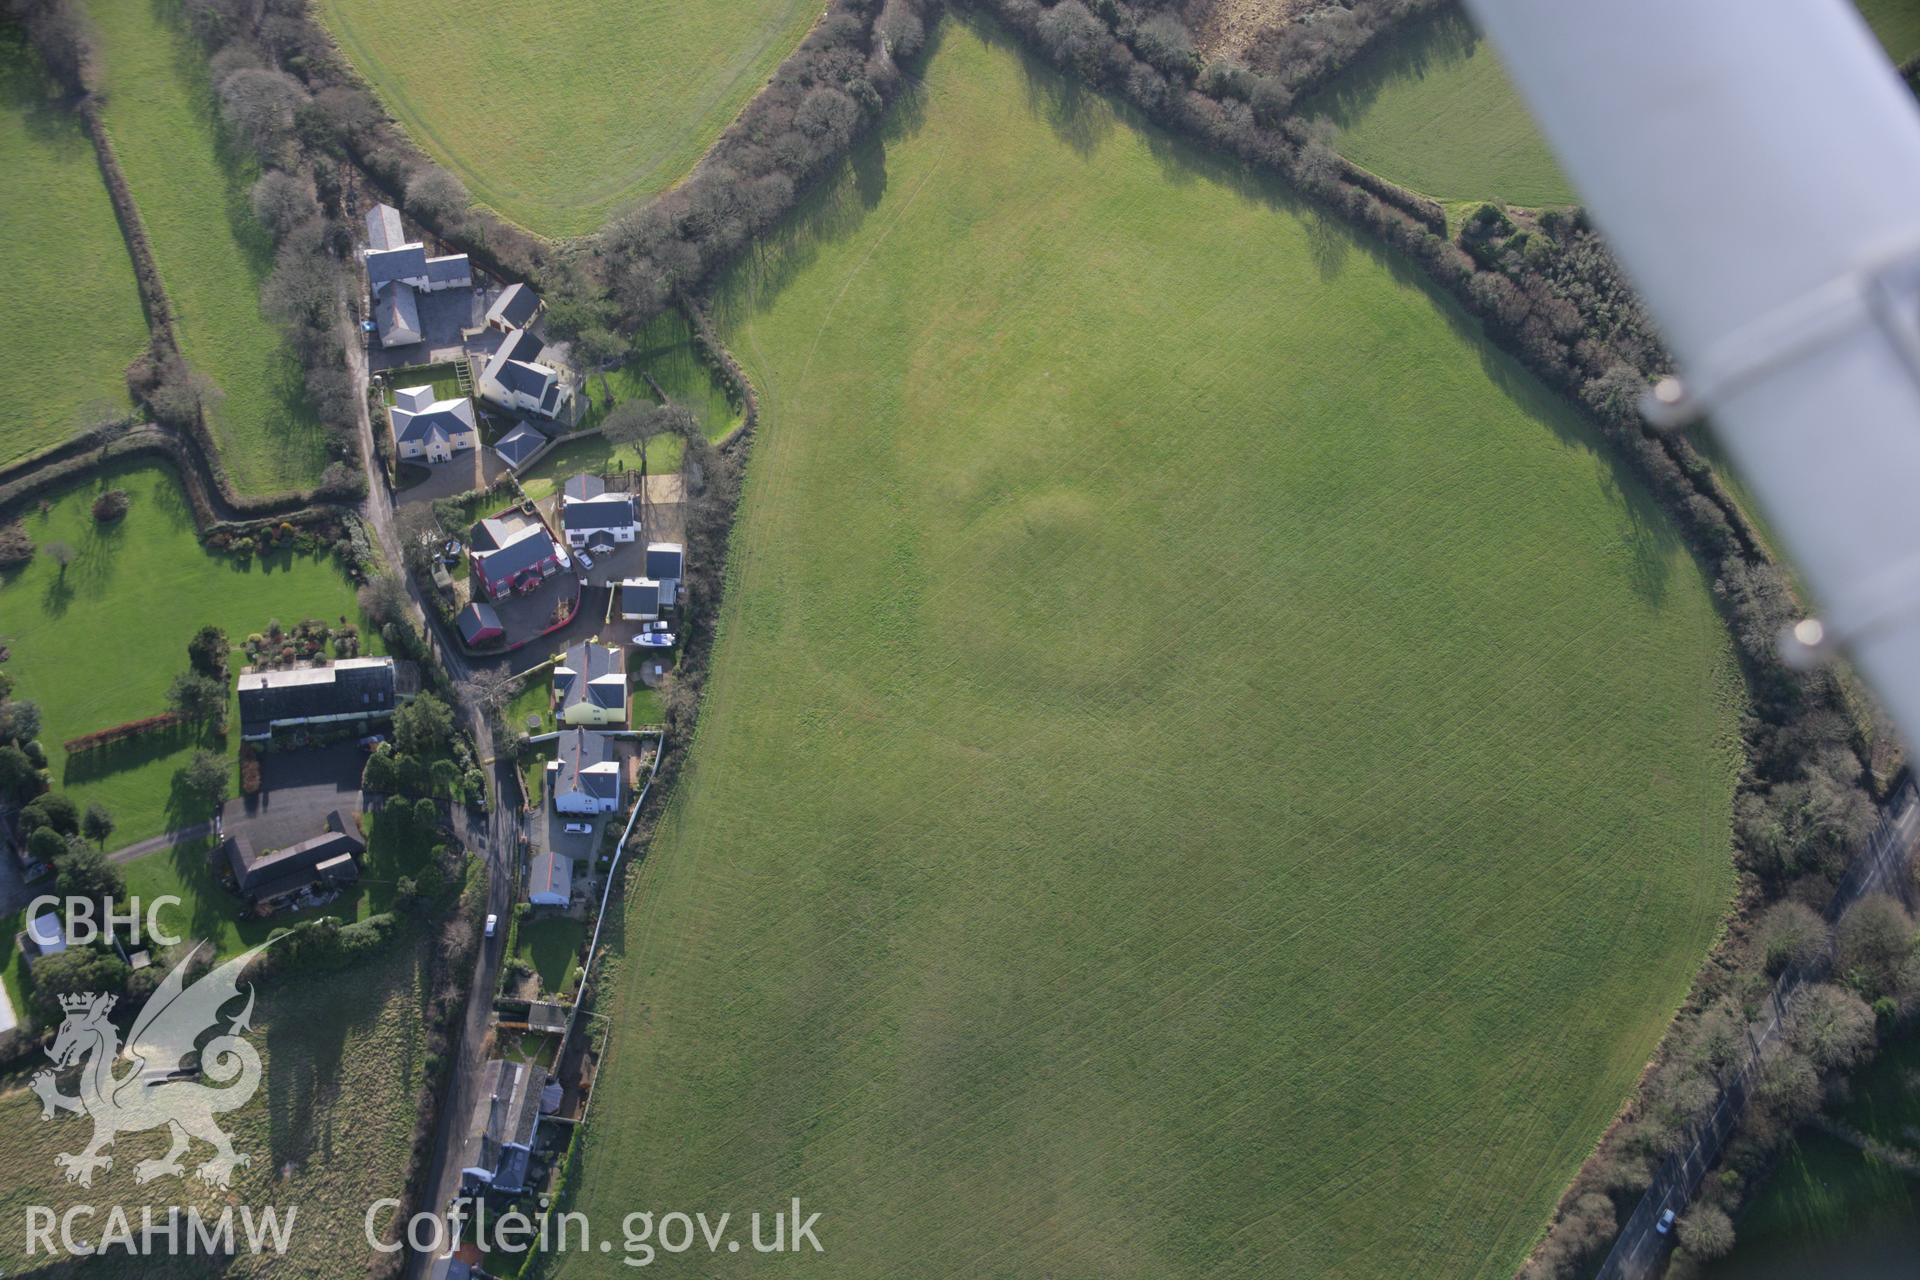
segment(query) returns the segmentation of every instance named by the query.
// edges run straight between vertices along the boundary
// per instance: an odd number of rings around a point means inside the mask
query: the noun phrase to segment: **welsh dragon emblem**
[[[200,1046],[199,1039],[219,1024],[223,1006],[240,995],[239,977],[265,943],[218,967],[189,987],[183,973],[198,948],[174,968],[146,1003],[130,1029],[124,1048],[109,1017],[117,997],[85,993],[61,997],[65,1016],[49,1053],[55,1067],[40,1070],[30,1084],[43,1103],[43,1121],[65,1110],[91,1117],[95,1126],[92,1139],[80,1153],[61,1153],[54,1158],[69,1181],[90,1187],[96,1170],[111,1170],[113,1159],[106,1151],[118,1134],[167,1127],[172,1145],[163,1157],[139,1161],[135,1168],[136,1183],[185,1172],[181,1162],[195,1138],[211,1146],[215,1153],[196,1167],[200,1180],[218,1187],[228,1187],[234,1168],[250,1163],[250,1156],[236,1152],[215,1117],[243,1106],[256,1092],[261,1076],[261,1058],[245,1038],[254,1002],[250,985],[245,1007],[228,1022],[227,1029]],[[62,1093],[55,1072],[80,1065],[78,1096]],[[185,1061],[198,1048],[198,1072],[186,1069]],[[114,1068],[124,1061],[132,1065],[118,1076]]]

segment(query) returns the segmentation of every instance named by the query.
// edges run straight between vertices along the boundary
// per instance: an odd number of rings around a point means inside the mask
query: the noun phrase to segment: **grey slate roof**
[[[544,388],[550,390],[548,372],[532,364],[518,361],[506,361],[495,374],[496,379],[510,391],[529,396],[540,396]]]
[[[548,385],[545,393],[540,401],[539,411],[547,416],[551,416],[556,412],[560,386],[557,379]]]
[[[563,484],[563,498],[581,500],[599,497],[606,492],[606,484],[601,477],[588,473],[583,473],[568,478]]]
[[[504,289],[486,314],[489,321],[498,321],[513,328],[524,328],[537,312],[541,302],[536,294],[524,284],[516,282]]]
[[[375,317],[377,326],[383,338],[398,329],[417,336],[422,333],[414,289],[404,282],[394,281],[378,287],[375,293]]]
[[[490,1175],[492,1186],[503,1191],[518,1191],[524,1187],[529,1153],[539,1116],[539,1102],[543,1081],[535,1082],[533,1069],[524,1063],[493,1060],[484,1065],[462,1155],[461,1169],[482,1169]]]
[[[496,611],[484,601],[472,601],[457,616],[456,623],[466,643],[473,644],[482,633],[488,631],[503,631],[504,629]]]
[[[596,530],[630,527],[636,522],[632,498],[624,493],[591,499],[564,499],[561,512],[563,527],[569,530]]]
[[[574,729],[562,733],[556,743],[556,769],[552,792],[554,796],[581,793],[598,798],[618,798],[619,771],[598,773],[590,772],[593,766],[618,759],[612,738],[603,733]]]
[[[516,537],[495,549],[481,552],[480,557],[485,576],[491,581],[505,580],[529,569],[535,568],[554,553],[553,541],[542,526],[534,525],[519,533]]]
[[[371,250],[365,257],[370,289],[377,290],[387,282],[426,275],[426,257],[423,245],[415,243],[383,250]]]
[[[620,588],[620,607],[623,614],[657,614],[660,606],[660,590],[658,582],[650,579],[629,579],[622,582]]]
[[[676,580],[684,576],[684,549],[679,543],[649,543],[646,550],[645,567],[646,576],[659,580]]]
[[[583,642],[567,647],[554,671],[553,684],[562,711],[584,702],[603,708],[624,707],[626,702],[625,657],[623,649]]]
[[[393,206],[380,202],[369,209],[365,217],[369,245],[372,250],[387,250],[399,247],[405,243],[400,214]]]
[[[367,848],[359,837],[358,826],[334,810],[328,814],[326,833],[267,853],[256,853],[243,835],[229,836],[222,847],[238,887],[244,895],[256,898],[275,897],[323,877],[322,865],[335,863],[330,872],[335,878],[356,879],[359,870],[355,861]],[[341,858],[347,859],[345,868],[336,864]]]
[[[464,398],[437,402],[424,411],[410,414],[398,409],[390,411],[397,426],[396,437],[400,442],[425,442],[474,431],[476,427],[471,402]]]
[[[545,851],[531,858],[529,865],[528,891],[529,899],[536,894],[550,894],[565,898],[571,895],[573,871],[573,861],[569,857],[549,851]]]
[[[317,668],[242,673],[237,682],[243,733],[268,729],[273,723],[335,715],[390,713],[395,706],[395,669],[391,657],[343,659]]]
[[[508,334],[496,352],[496,357],[504,356],[505,359],[526,362],[538,361],[544,350],[544,342],[531,331],[522,329]]]
[[[520,466],[547,442],[546,437],[528,423],[521,422],[510,432],[495,443],[494,449],[511,466]]]
[[[468,254],[453,254],[425,259],[426,273],[430,282],[442,284],[470,280],[472,274]]]

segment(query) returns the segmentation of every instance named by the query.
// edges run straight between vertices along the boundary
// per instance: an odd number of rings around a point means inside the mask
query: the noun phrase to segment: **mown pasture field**
[[[192,1206],[212,1218],[228,1203],[241,1207],[297,1209],[287,1256],[241,1254],[220,1274],[242,1276],[295,1274],[325,1280],[366,1276],[374,1251],[364,1243],[363,1219],[374,1198],[400,1194],[426,1061],[425,996],[427,944],[403,941],[347,972],[276,978],[258,986],[252,1040],[264,1063],[259,1089],[245,1106],[220,1117],[237,1151],[251,1155],[252,1163],[236,1173],[230,1193],[201,1185],[192,1171],[210,1150],[199,1143],[187,1156],[188,1176],[134,1184],[134,1165],[167,1149],[165,1132],[123,1133],[115,1140],[113,1167],[87,1188],[65,1182],[53,1157],[83,1148],[93,1127],[85,1118],[66,1115],[46,1123],[23,1075],[0,1081],[0,1124],[10,1136],[0,1168],[0,1261],[8,1274],[137,1276],[145,1280],[195,1280],[220,1270],[203,1257],[128,1257],[117,1250],[94,1259],[60,1261],[26,1253],[26,1206],[48,1206],[58,1214],[80,1204],[96,1206],[95,1217],[75,1219],[81,1237],[102,1233],[110,1206],[123,1207],[138,1232],[143,1205],[162,1223],[170,1206]]]
[[[820,9],[801,0],[636,0],[613,7],[587,0],[554,0],[534,13],[430,0],[395,6],[371,0],[321,0],[317,10],[345,53],[421,146],[460,177],[477,198],[534,233],[557,238],[590,233],[619,206],[663,190],[684,176],[815,21]]]
[[[722,329],[765,395],[705,702],[689,765],[612,929],[614,1034],[574,1205],[596,1219],[645,1205],[818,1209],[830,1269],[844,1275],[1508,1277],[1638,1074],[1712,941],[1733,886],[1727,843],[1740,688],[1703,576],[1642,491],[1598,451],[1589,430],[1406,271],[1290,199],[1137,125],[971,26],[945,25],[916,101],[723,290]],[[700,1254],[702,1274],[744,1274],[767,1263]]]
[[[54,103],[48,81],[28,53],[18,28],[0,28],[0,164],[8,178],[0,187],[0,273],[22,301],[20,313],[32,337],[0,373],[0,463],[6,463],[67,438],[99,418],[124,414],[129,408],[124,369],[144,348],[148,335],[131,266],[90,142],[77,117]]]
[[[1413,23],[1375,48],[1304,106],[1307,112],[1330,119],[1338,130],[1336,149],[1355,163],[1393,181],[1444,201],[1491,200],[1522,206],[1558,206],[1579,200],[1519,97],[1492,46],[1458,9],[1450,9]]]
[[[198,731],[163,732],[69,758],[61,746],[65,739],[166,711],[168,685],[188,664],[186,644],[202,625],[221,625],[235,646],[276,618],[289,627],[305,618],[361,622],[353,586],[331,558],[278,550],[244,560],[208,553],[200,544],[185,498],[172,471],[148,465],[117,464],[53,495],[46,513],[29,509],[22,522],[41,550],[26,568],[0,576],[0,629],[12,653],[5,668],[16,680],[15,696],[38,702],[44,718],[43,739],[53,783],[83,805],[98,800],[115,816],[115,847],[206,820],[199,802],[175,793],[171,778],[198,746],[238,756],[238,727],[223,741]],[[133,502],[127,515],[111,526],[96,523],[89,508],[97,493],[116,487],[127,489]],[[68,543],[77,555],[63,572],[44,548],[55,541]],[[363,625],[365,652],[379,652],[377,633]],[[229,660],[236,673],[245,656],[236,651]]]
[[[203,52],[170,23],[159,0],[89,0],[86,8],[101,33],[107,128],[150,237],[165,289],[174,307],[183,355],[196,369],[210,377],[223,393],[209,417],[232,482],[245,493],[266,493],[316,483],[327,460],[323,430],[306,404],[300,368],[259,306],[259,284],[273,264],[269,234],[252,217],[247,194],[256,173],[221,138]]]
[[[1302,109],[1332,121],[1338,130],[1337,150],[1355,163],[1393,181],[1444,201],[1493,200],[1513,205],[1538,207],[1577,203],[1579,198],[1539,133],[1492,46],[1457,8],[1411,23],[1355,63]],[[1861,11],[1895,62],[1920,53],[1920,0],[1856,0]]]

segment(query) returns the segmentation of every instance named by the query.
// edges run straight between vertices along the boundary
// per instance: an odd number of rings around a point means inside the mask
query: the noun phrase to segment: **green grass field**
[[[554,238],[595,230],[617,206],[659,192],[684,177],[817,18],[820,8],[803,0],[640,0],[610,8],[593,0],[554,0],[536,12],[478,9],[446,0],[394,5],[368,0],[320,0],[318,12],[351,60],[420,145],[464,180],[477,198],[531,231]]]
[[[0,28],[0,166],[8,176],[0,188],[0,274],[25,301],[22,320],[31,312],[29,359],[11,360],[0,374],[0,465],[69,437],[98,418],[125,413],[130,408],[123,373],[149,338],[131,266],[91,145],[76,116],[51,103],[49,84],[29,57],[17,27]]]
[[[40,704],[52,779],[83,805],[97,799],[116,817],[115,847],[207,818],[198,803],[173,793],[172,776],[196,746],[207,745],[238,757],[238,732],[221,742],[189,730],[153,735],[69,759],[59,744],[80,734],[165,711],[168,684],[187,667],[186,644],[200,625],[221,625],[235,644],[276,617],[289,625],[308,617],[360,620],[353,587],[330,558],[275,552],[245,561],[209,554],[199,544],[189,508],[172,472],[151,466],[119,464],[52,497],[48,513],[28,512],[23,523],[43,550],[27,568],[0,577],[0,631],[13,653],[6,667],[17,683],[16,695]],[[117,525],[99,526],[88,510],[94,495],[110,486],[128,489],[133,507]],[[78,553],[63,575],[43,548],[63,540]],[[373,629],[363,627],[370,653],[379,650]]]
[[[151,1205],[155,1221],[164,1221],[168,1205],[193,1206],[213,1217],[228,1203],[239,1206],[298,1208],[287,1257],[241,1253],[222,1275],[291,1275],[338,1280],[366,1276],[373,1254],[364,1242],[362,1221],[373,1198],[400,1194],[426,1059],[426,947],[402,942],[349,972],[277,979],[259,988],[252,1040],[264,1063],[259,1089],[248,1104],[220,1118],[238,1151],[251,1155],[253,1163],[237,1172],[230,1193],[202,1186],[191,1171],[210,1151],[198,1143],[188,1156],[188,1176],[135,1185],[134,1164],[165,1152],[166,1136],[155,1131],[121,1133],[113,1148],[114,1165],[88,1188],[66,1183],[52,1157],[84,1147],[93,1126],[71,1114],[42,1124],[39,1101],[17,1076],[0,1085],[0,1125],[10,1135],[0,1170],[0,1263],[8,1274],[137,1276],[144,1280],[198,1279],[212,1273],[205,1257],[129,1257],[120,1252],[52,1268],[45,1254],[25,1255],[25,1206],[97,1205],[96,1217],[75,1219],[76,1233],[95,1237],[104,1230],[109,1206],[123,1206],[138,1232],[141,1206]]]
[[[85,8],[101,32],[108,130],[148,231],[165,288],[174,306],[183,354],[194,367],[214,380],[224,394],[211,414],[213,430],[234,483],[242,492],[269,492],[314,484],[326,464],[324,432],[305,404],[300,368],[259,306],[259,287],[273,260],[270,238],[252,218],[247,196],[254,172],[220,143],[203,51],[161,17],[163,0],[89,0]]]
[[[1331,120],[1339,130],[1337,149],[1348,159],[1395,182],[1444,201],[1493,200],[1524,207],[1574,204],[1580,199],[1559,168],[1491,46],[1458,9],[1413,23],[1366,55],[1300,109]],[[1920,0],[1857,0],[1860,9],[1895,62],[1920,52]]]
[[[722,327],[765,393],[698,741],[610,938],[621,957],[606,1006],[617,1022],[575,1206],[597,1218],[648,1205],[819,1209],[829,1269],[848,1276],[1509,1276],[1641,1069],[1713,939],[1733,888],[1727,841],[1740,691],[1703,577],[1642,491],[1598,452],[1587,428],[1405,271],[1286,198],[1131,122],[968,26],[947,24],[917,102],[725,290]],[[763,1263],[701,1255],[702,1274],[745,1275]]]
[[[1494,200],[1522,206],[1570,205],[1578,199],[1517,95],[1493,49],[1458,10],[1449,10],[1415,22],[1364,57],[1302,108],[1306,113],[1330,119],[1339,130],[1337,148],[1346,158],[1393,181],[1442,200]]]

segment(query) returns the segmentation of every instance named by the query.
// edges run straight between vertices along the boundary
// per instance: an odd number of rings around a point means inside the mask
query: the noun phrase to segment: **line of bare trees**
[[[278,65],[285,48],[282,33],[304,20],[303,0],[185,0],[178,12],[187,29],[207,52],[209,74],[226,142],[262,171],[250,192],[251,211],[274,243],[274,266],[261,286],[262,311],[282,329],[288,351],[300,364],[307,403],[326,429],[332,460],[317,492],[343,500],[364,494],[364,482],[351,463],[357,455],[357,415],[339,314],[354,237],[341,219],[339,162],[327,152],[325,131],[311,126],[312,100],[302,84]],[[175,370],[163,370],[147,400],[161,420],[177,420],[204,406],[205,391]]]

